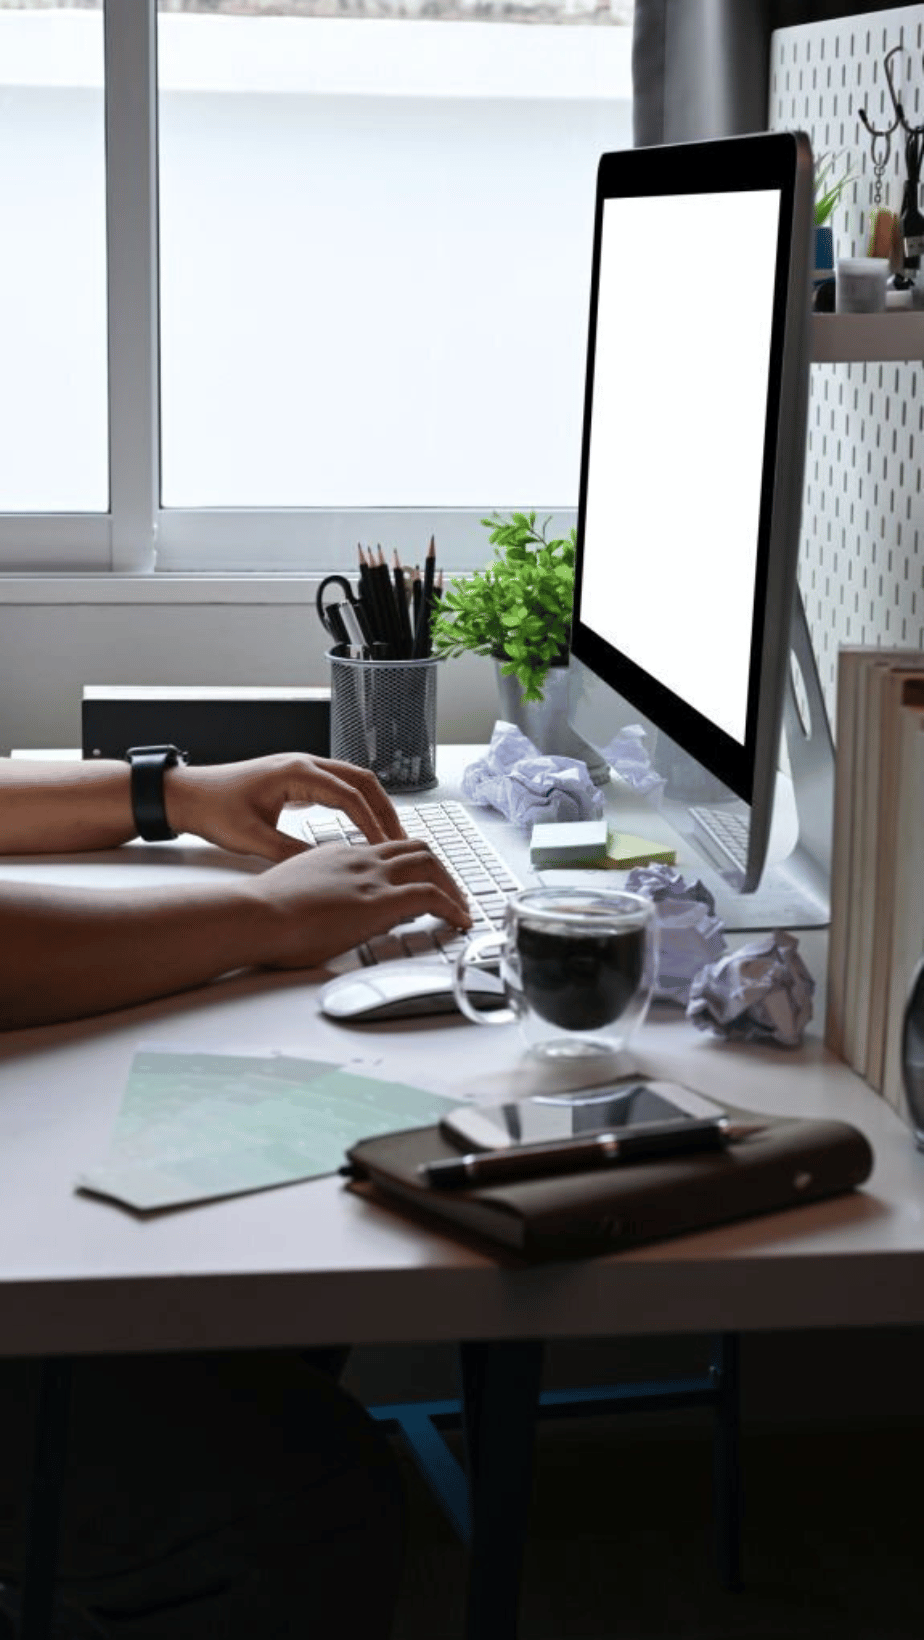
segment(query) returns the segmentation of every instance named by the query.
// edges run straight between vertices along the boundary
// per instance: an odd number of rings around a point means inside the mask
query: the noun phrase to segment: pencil
[[[381,545],[377,545],[377,557],[373,560],[371,572],[375,579],[379,592],[384,625],[383,637],[390,645],[394,658],[399,658],[401,653],[401,632],[393,585]]]
[[[368,556],[364,554],[361,546],[357,548],[360,556],[360,569],[367,619],[374,643],[390,643],[390,636],[382,607],[380,586],[374,570],[374,561],[372,549],[368,549]]]
[[[361,594],[368,602],[369,598],[369,571],[362,545],[358,542],[357,547],[359,569],[360,587]]]
[[[359,617],[366,630],[367,643],[371,646],[377,635],[376,631],[377,623],[375,608],[368,567],[362,546],[359,542],[357,546],[359,581],[359,592],[358,605]]]
[[[404,578],[404,573],[396,550],[395,549],[393,574],[399,623],[401,635],[402,658],[409,659],[412,653],[413,643],[413,635],[408,610],[407,590]]]
[[[424,577],[419,615],[414,635],[413,658],[429,658],[431,650],[430,625],[431,619],[436,558],[435,539],[431,534],[430,541],[424,564]]]

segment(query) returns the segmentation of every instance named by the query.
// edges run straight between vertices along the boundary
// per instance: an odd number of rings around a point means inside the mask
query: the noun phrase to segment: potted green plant
[[[566,538],[547,540],[548,519],[537,529],[535,513],[514,512],[507,518],[497,513],[481,521],[495,550],[492,564],[468,577],[453,579],[441,598],[432,630],[433,652],[443,657],[457,656],[466,651],[494,657],[502,675],[517,678],[525,701],[542,701],[549,667],[567,667],[574,577],[575,530]]]
[[[537,513],[514,512],[507,516],[496,513],[482,521],[494,550],[493,562],[474,574],[453,579],[440,600],[432,629],[432,652],[446,659],[467,652],[493,657],[496,665],[502,717],[517,724],[541,752],[580,756],[599,785],[609,778],[608,766],[568,726],[568,671],[576,541],[574,529],[564,538],[548,539],[549,517],[537,526]]]

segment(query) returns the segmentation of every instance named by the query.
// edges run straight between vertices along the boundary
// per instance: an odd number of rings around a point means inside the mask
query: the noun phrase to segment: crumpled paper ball
[[[689,883],[676,867],[662,863],[654,863],[649,865],[636,867],[629,872],[625,885],[627,890],[644,895],[659,904],[667,899],[699,902],[705,906],[709,914],[713,916],[715,909],[714,898],[708,888],[698,878]]]
[[[513,724],[499,720],[495,725],[486,756],[467,767],[461,780],[464,797],[476,804],[497,809],[509,822],[525,827],[537,822],[547,823],[566,822],[597,818],[603,813],[603,795],[593,783],[584,762],[573,758],[540,753],[526,735]]]
[[[660,808],[666,782],[652,767],[649,754],[644,744],[647,731],[641,724],[633,724],[622,728],[604,750],[604,755],[616,774],[638,794],[646,797],[656,809]]]
[[[627,876],[625,889],[645,896],[654,902],[659,921],[660,941],[659,969],[654,995],[656,1000],[687,1004],[693,978],[707,965],[715,961],[726,949],[723,922],[714,916],[714,900],[707,888],[698,879],[689,884],[675,867],[661,864],[633,868]]]
[[[774,930],[723,956],[696,976],[691,985],[687,1016],[695,1025],[723,1037],[777,1043],[791,1048],[799,1045],[812,1014],[812,997],[816,984],[797,952],[798,940],[783,930]]]

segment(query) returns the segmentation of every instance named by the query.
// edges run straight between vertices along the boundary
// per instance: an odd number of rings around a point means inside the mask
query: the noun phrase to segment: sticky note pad
[[[672,865],[676,863],[676,850],[671,847],[634,834],[615,831],[610,833],[607,851],[606,864],[611,869],[629,869],[656,863]]]
[[[606,819],[563,823],[538,823],[533,826],[530,847],[530,863],[537,868],[573,867],[605,865],[607,853],[608,831]]]

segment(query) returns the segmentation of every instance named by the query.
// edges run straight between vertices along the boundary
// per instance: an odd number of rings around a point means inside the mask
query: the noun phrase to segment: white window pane
[[[106,511],[108,504],[108,428],[106,346],[106,285],[102,10],[100,4],[65,9],[36,4],[0,5],[0,218],[4,224],[0,271],[0,512],[46,512]]]
[[[576,502],[595,172],[600,152],[630,142],[628,28],[175,14],[159,20],[162,498],[165,508],[475,506],[523,501],[566,506]]]

